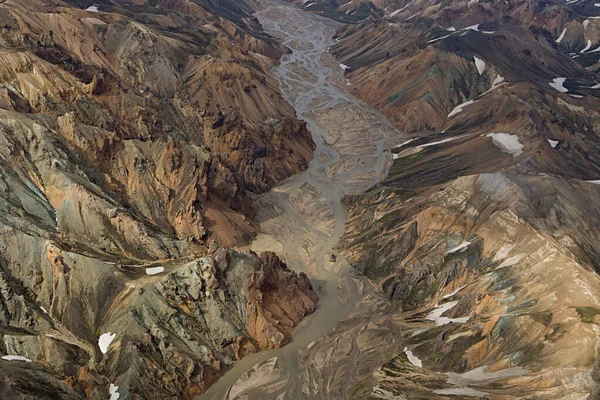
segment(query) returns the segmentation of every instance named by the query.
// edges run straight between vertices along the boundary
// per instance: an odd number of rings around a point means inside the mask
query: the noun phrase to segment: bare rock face
[[[253,276],[251,285],[252,293],[251,297],[252,301],[248,303],[247,311],[248,325],[248,332],[255,338],[261,349],[278,348],[287,343],[293,329],[304,316],[314,311],[318,297],[312,289],[312,285],[305,274],[297,274],[290,271],[286,267],[274,253],[262,253],[261,258],[264,268]]]

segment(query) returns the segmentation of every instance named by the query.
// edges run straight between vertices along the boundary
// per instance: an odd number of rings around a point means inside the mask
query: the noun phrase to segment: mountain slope
[[[349,25],[338,33],[338,42],[331,50],[346,66],[353,93],[379,109],[408,137],[397,138],[389,147],[394,159],[388,176],[363,196],[347,197],[351,216],[340,246],[341,253],[389,299],[401,304],[407,324],[407,349],[397,348],[397,355],[373,374],[370,381],[371,397],[443,398],[448,394],[488,396],[502,398],[584,396],[598,392],[597,369],[600,251],[598,194],[600,173],[597,76],[593,51],[598,45],[596,11],[577,4],[538,2],[456,2],[414,1],[386,18]]]
[[[138,398],[190,398],[204,391],[213,381],[247,353],[281,346],[289,340],[292,327],[314,309],[318,298],[305,275],[292,272],[273,254],[238,253],[226,247],[247,244],[256,232],[249,192],[260,193],[307,166],[314,147],[309,131],[283,99],[274,79],[267,73],[285,50],[261,32],[250,5],[242,2],[148,1],[12,1],[0,3],[0,278],[0,349],[1,391],[6,398],[108,398],[111,383],[119,387],[118,394]]]

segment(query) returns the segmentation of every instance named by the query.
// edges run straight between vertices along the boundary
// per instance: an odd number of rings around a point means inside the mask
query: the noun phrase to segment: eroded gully
[[[279,185],[270,192],[256,199],[257,220],[261,227],[261,233],[251,247],[257,251],[271,250],[280,254],[291,268],[305,272],[311,279],[320,297],[318,308],[314,314],[306,318],[295,331],[291,342],[283,348],[246,356],[212,386],[201,398],[209,399],[258,398],[273,397],[285,393],[288,397],[302,390],[296,371],[299,363],[299,350],[311,345],[315,340],[324,335],[353,310],[360,296],[357,286],[349,276],[348,266],[342,258],[331,262],[329,255],[343,233],[348,211],[340,201],[344,195],[362,192],[384,177],[391,162],[391,154],[384,150],[387,139],[401,136],[384,116],[349,94],[347,81],[343,75],[344,68],[328,52],[329,47],[334,44],[333,36],[339,25],[331,20],[305,12],[292,5],[286,5],[267,0],[256,15],[267,32],[292,49],[293,53],[284,57],[279,65],[272,70],[287,101],[295,107],[298,117],[306,121],[316,144],[313,160],[306,171],[295,175]],[[275,378],[269,375],[276,360],[280,370]],[[266,385],[270,386],[269,390],[260,389]]]

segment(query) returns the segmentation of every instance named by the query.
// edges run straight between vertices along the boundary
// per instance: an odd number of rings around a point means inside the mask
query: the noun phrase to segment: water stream
[[[241,392],[249,398],[266,398],[259,388],[265,382],[281,383],[278,393],[299,393],[301,385],[294,371],[299,367],[298,351],[327,333],[339,321],[351,312],[360,296],[356,286],[348,276],[348,266],[344,259],[331,260],[330,255],[343,233],[348,214],[340,199],[347,194],[362,192],[384,177],[392,160],[391,154],[384,151],[388,139],[402,137],[383,115],[349,94],[343,67],[327,51],[334,43],[333,35],[340,25],[333,21],[272,0],[267,0],[256,15],[268,33],[277,38],[292,50],[272,72],[277,79],[287,101],[294,106],[299,118],[306,121],[316,145],[314,157],[307,170],[284,181],[270,192],[257,198],[254,202],[262,232],[252,246],[255,251],[269,250],[278,252],[292,269],[307,273],[320,297],[319,305],[315,313],[304,320],[296,330],[290,343],[283,348],[246,356],[212,386],[201,398],[208,399],[238,398]],[[274,380],[267,377],[273,371],[275,360],[285,373]]]

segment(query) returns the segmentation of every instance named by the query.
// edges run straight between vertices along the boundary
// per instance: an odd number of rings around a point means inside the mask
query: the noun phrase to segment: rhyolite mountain
[[[113,384],[124,398],[194,398],[247,353],[283,346],[302,317],[314,311],[318,298],[306,276],[292,272],[274,253],[257,254],[230,249],[247,244],[258,231],[250,199],[308,166],[314,146],[309,132],[283,98],[269,70],[287,50],[263,32],[252,14],[259,5],[253,2],[181,0],[98,1],[8,0],[0,2],[0,336],[0,391],[5,398],[108,398]],[[296,2],[299,7],[344,22],[330,51],[345,66],[351,92],[386,115],[403,136],[388,141],[393,160],[388,176],[364,194],[345,197],[350,215],[337,251],[378,290],[377,303],[361,302],[355,311],[305,351],[299,372],[307,398],[357,398],[455,399],[485,396],[501,399],[534,398],[597,398],[600,394],[600,365],[597,352],[600,333],[600,51],[600,8],[587,1],[317,0]]]
[[[283,98],[274,79],[266,73],[286,50],[262,33],[249,5],[243,2],[163,1],[92,1],[11,0],[0,2],[0,354],[0,393],[2,398],[69,399],[108,399],[111,385],[119,386],[119,396],[131,398],[190,398],[204,391],[213,381],[245,354],[284,345],[301,317],[313,311],[318,298],[305,275],[293,272],[273,254],[240,253],[227,247],[247,244],[256,232],[249,193],[260,193],[307,166],[314,147],[310,133]]]
[[[378,368],[360,389],[362,398],[446,398],[453,390],[444,390],[439,373],[466,373],[455,381],[457,397],[478,395],[466,386],[472,385],[493,398],[597,398],[600,381],[597,347],[600,333],[600,132],[599,19],[600,10],[588,2],[516,1],[416,1],[371,3],[384,17],[367,17],[340,30],[331,52],[350,68],[346,72],[354,94],[382,111],[407,136],[390,147],[394,160],[387,177],[363,195],[346,197],[351,212],[339,250],[391,301],[400,303],[408,326],[404,334],[412,356],[419,357],[422,368],[409,361],[405,348],[397,348],[397,356]],[[342,5],[317,2],[328,16],[342,9],[361,10],[364,4],[355,1]]]

